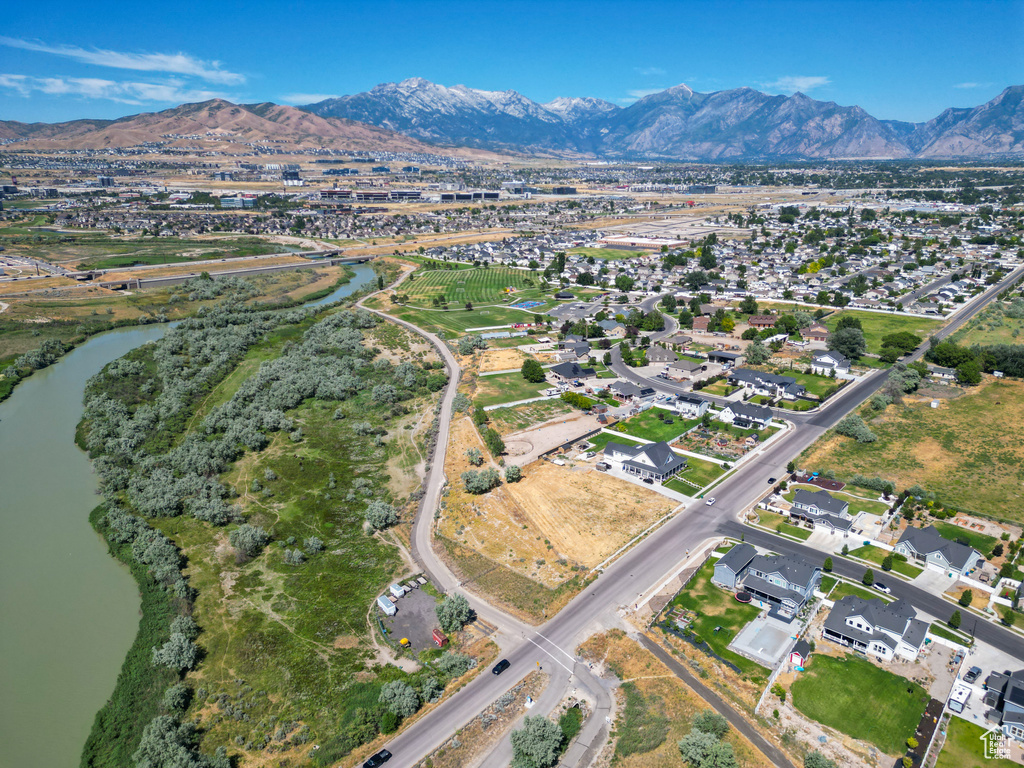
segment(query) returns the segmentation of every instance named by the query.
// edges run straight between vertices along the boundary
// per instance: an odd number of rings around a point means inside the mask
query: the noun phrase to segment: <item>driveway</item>
[[[936,595],[940,595],[955,584],[957,580],[955,576],[951,578],[946,572],[942,572],[926,567],[912,582],[914,586],[925,590]],[[953,609],[953,605],[950,603],[950,613]]]

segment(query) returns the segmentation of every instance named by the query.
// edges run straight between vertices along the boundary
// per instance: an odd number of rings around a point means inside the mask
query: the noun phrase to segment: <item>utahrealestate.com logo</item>
[[[984,757],[987,759],[1011,759],[1010,750],[1010,739],[1001,730],[998,726],[994,726],[979,737],[983,741]]]

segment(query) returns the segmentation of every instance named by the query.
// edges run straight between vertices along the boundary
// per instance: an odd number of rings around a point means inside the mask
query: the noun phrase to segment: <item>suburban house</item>
[[[773,397],[781,397],[792,400],[804,394],[805,387],[797,383],[795,378],[743,368],[738,368],[729,372],[727,377],[730,384],[744,387],[745,393]]]
[[[767,427],[773,418],[771,408],[743,403],[731,403],[718,413],[718,420],[725,422],[744,429],[754,426],[761,428]]]
[[[648,386],[641,387],[628,381],[617,381],[608,386],[613,397],[622,403],[633,402],[643,402],[653,400],[656,396],[656,390]]]
[[[687,380],[702,370],[704,364],[685,359],[668,364],[666,374],[670,378],[676,380]]]
[[[663,344],[672,348],[685,347],[694,341],[689,335],[678,334],[662,340]]]
[[[651,443],[639,446],[629,446],[609,441],[604,450],[605,460],[618,463],[624,472],[643,478],[650,478],[658,482],[664,482],[687,466],[687,459],[673,452],[666,442]]]
[[[986,692],[982,702],[991,709],[986,716],[993,720],[997,717],[1003,734],[1020,742],[1024,742],[1024,669],[1007,674],[993,671],[985,681]]]
[[[707,332],[710,319],[709,317],[694,317],[692,325],[692,329],[696,332]]]
[[[606,336],[614,338],[623,338],[626,334],[626,330],[625,325],[613,319],[608,319],[597,322],[597,325],[602,328]]]
[[[848,511],[849,507],[848,503],[832,496],[825,490],[813,491],[798,489],[795,493],[790,515],[791,519],[812,524],[831,531],[841,531],[846,534],[850,529],[853,521]]]
[[[835,351],[815,352],[811,365],[811,369],[812,373],[821,375],[842,374],[848,374],[850,367],[850,360],[840,353]]]
[[[965,575],[985,559],[978,551],[969,546],[945,539],[933,525],[922,528],[907,527],[893,551],[904,555],[912,562],[922,563],[935,570]]]
[[[956,381],[956,373],[955,369],[937,366],[929,366],[929,376],[941,381]]]
[[[591,347],[589,343],[580,341],[562,341],[558,343],[558,350],[556,356],[560,362],[568,362],[586,360],[590,357]]]
[[[824,325],[816,323],[800,331],[803,340],[823,342],[827,341],[829,331]]]
[[[579,379],[587,379],[596,377],[596,371],[592,368],[584,368],[575,362],[564,362],[551,367],[548,372],[556,381],[569,381]]]
[[[791,619],[812,596],[821,579],[821,568],[794,557],[779,555],[758,555],[753,546],[740,542],[715,563],[714,581],[730,589],[741,589],[759,600],[782,618]]]
[[[742,354],[738,353],[716,350],[708,353],[708,358],[709,362],[722,364],[724,368],[734,367],[740,365],[744,359]]]
[[[702,417],[708,410],[710,406],[710,401],[695,395],[689,394],[681,394],[676,397],[675,403],[677,412],[680,416],[693,419]]]
[[[916,612],[910,604],[903,600],[887,603],[878,598],[866,599],[854,596],[846,596],[837,601],[823,624],[822,638],[846,647],[890,661],[896,656],[913,661],[918,657],[928,629],[928,624],[916,618]]]
[[[748,323],[752,328],[762,329],[774,327],[778,319],[778,317],[774,315],[751,315],[748,319]]]
[[[678,355],[673,351],[661,346],[653,345],[646,351],[646,358],[649,364],[672,363],[678,360]]]

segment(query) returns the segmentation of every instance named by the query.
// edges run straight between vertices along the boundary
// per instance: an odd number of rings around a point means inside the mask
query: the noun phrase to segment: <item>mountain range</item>
[[[948,109],[925,124],[880,120],[858,107],[814,100],[799,92],[791,96],[769,95],[746,87],[702,94],[682,84],[642,98],[625,108],[595,98],[560,98],[542,105],[514,91],[484,91],[461,86],[448,87],[413,77],[398,83],[384,83],[364,93],[330,99],[302,107],[320,116],[345,118],[382,127],[428,142],[505,151],[612,158],[658,158],[688,160],[896,158],[980,158],[1024,154],[1024,86],[1011,86],[990,102],[971,109]]]
[[[178,147],[222,147],[225,142],[238,144],[267,143],[294,150],[323,146],[348,150],[381,150],[432,153],[441,145],[447,153],[478,157],[488,151],[571,158],[660,159],[706,161],[919,158],[979,159],[1024,156],[1024,86],[1011,86],[989,102],[973,108],[950,108],[923,124],[877,119],[861,108],[815,100],[803,94],[771,95],[744,88],[700,94],[683,84],[646,96],[624,108],[596,98],[559,98],[541,105],[514,91],[483,91],[460,85],[449,87],[416,78],[379,85],[364,93],[334,98],[300,108],[269,103],[238,105],[219,99],[111,120],[79,120],[55,124],[0,121],[0,139],[28,149],[74,149],[130,146],[159,141]]]

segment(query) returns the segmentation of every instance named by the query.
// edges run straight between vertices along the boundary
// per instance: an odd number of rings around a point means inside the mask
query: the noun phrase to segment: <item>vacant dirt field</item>
[[[517,349],[499,349],[487,349],[478,354],[478,370],[482,373],[520,369],[527,356]]]
[[[559,414],[533,427],[509,434],[504,438],[508,455],[507,461],[524,466],[538,459],[540,455],[591,432],[601,426],[596,417],[579,411],[572,411],[568,413]],[[561,400],[539,402],[543,403],[561,403]]]
[[[476,496],[466,493],[459,475],[470,468],[465,451],[472,446],[487,454],[469,418],[453,425],[445,470],[451,484],[439,525],[440,534],[471,548],[491,560],[549,587],[558,584],[574,575],[573,566],[589,568],[595,566],[645,528],[671,510],[673,503],[656,493],[587,468],[560,467],[543,461],[524,466],[521,482],[502,485],[487,494]]]
[[[878,439],[872,443],[859,443],[830,431],[804,453],[800,465],[815,470],[832,469],[842,480],[857,474],[883,477],[902,489],[919,484],[944,504],[1014,522],[1022,521],[1024,440],[1018,425],[1024,422],[1024,382],[985,378],[983,383],[954,400],[942,402],[939,408],[931,408],[928,401],[909,402],[902,406],[892,405],[880,413],[865,407],[859,411]]]

